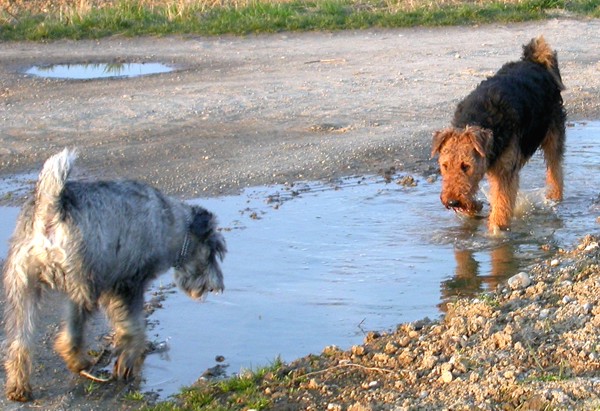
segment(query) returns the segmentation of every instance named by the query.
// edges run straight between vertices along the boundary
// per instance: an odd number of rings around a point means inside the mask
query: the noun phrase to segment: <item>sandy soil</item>
[[[207,38],[181,37],[128,39],[117,37],[96,41],[63,41],[44,44],[21,42],[0,44],[0,178],[36,171],[47,156],[66,146],[77,147],[81,152],[79,166],[95,177],[127,177],[147,181],[174,195],[188,198],[229,193],[250,185],[320,179],[359,173],[375,173],[391,167],[419,172],[432,172],[437,168],[429,158],[431,132],[447,124],[457,102],[486,76],[491,74],[505,62],[519,58],[523,43],[542,33],[557,52],[566,90],[563,94],[570,120],[600,119],[600,59],[597,49],[600,21],[562,18],[536,23],[426,29],[374,30],[356,32],[280,34],[264,36]],[[72,409],[125,408],[136,405],[114,400],[114,390],[86,389],[87,383],[69,375],[50,351],[46,337],[34,381],[38,399],[36,406],[46,409]],[[173,73],[140,78],[87,81],[47,80],[25,76],[22,71],[32,65],[107,61],[162,62],[177,68]],[[52,335],[56,327],[48,318],[42,336]],[[18,196],[6,196],[3,202],[18,202]],[[0,406],[10,409],[14,406],[0,399]],[[55,379],[68,382],[60,385],[52,384]]]
[[[0,71],[2,103],[0,130],[0,176],[36,169],[48,155],[67,145],[79,148],[83,156],[79,164],[96,176],[138,178],[152,183],[173,194],[189,197],[225,193],[243,186],[303,179],[322,179],[359,172],[377,172],[379,168],[393,165],[428,170],[431,132],[448,123],[457,101],[504,62],[520,57],[521,44],[542,33],[558,52],[566,90],[564,96],[571,120],[597,118],[600,112],[597,40],[599,21],[554,20],[528,24],[457,28],[289,34],[240,38],[118,38],[81,42],[63,41],[49,44],[7,43],[0,48]],[[135,79],[71,82],[30,78],[21,72],[33,64],[108,61],[160,61],[177,67],[176,73]]]

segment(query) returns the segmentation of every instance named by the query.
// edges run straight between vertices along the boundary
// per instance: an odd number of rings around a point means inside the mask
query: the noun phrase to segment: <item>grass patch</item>
[[[35,0],[14,0],[0,7],[0,40],[38,40],[99,38],[115,34],[127,36],[185,34],[208,35],[263,33],[291,31],[362,29],[371,27],[390,28],[400,27],[457,25],[496,22],[513,22],[542,19],[560,12],[579,16],[600,17],[600,2],[596,0],[474,0],[286,0],[61,0],[54,2]]]
[[[144,408],[145,411],[171,411],[194,410],[212,411],[231,410],[244,410],[249,409],[262,410],[269,409],[271,405],[270,399],[263,393],[265,386],[279,381],[278,374],[284,364],[277,358],[270,366],[253,371],[244,372],[237,376],[220,381],[208,382],[192,387],[184,388],[177,396],[175,400],[163,402]]]

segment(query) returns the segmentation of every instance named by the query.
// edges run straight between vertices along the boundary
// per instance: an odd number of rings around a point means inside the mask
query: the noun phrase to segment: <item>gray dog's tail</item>
[[[522,60],[539,64],[545,67],[551,74],[560,90],[564,90],[565,88],[564,83],[563,85],[558,65],[557,54],[550,47],[543,37],[544,36],[540,36],[533,39],[527,44],[523,46],[523,53]]]
[[[46,226],[52,222],[47,220],[57,215],[56,211],[59,206],[60,196],[64,189],[66,181],[72,169],[76,156],[76,152],[65,148],[63,151],[51,157],[45,162],[37,182],[35,189],[35,221]]]

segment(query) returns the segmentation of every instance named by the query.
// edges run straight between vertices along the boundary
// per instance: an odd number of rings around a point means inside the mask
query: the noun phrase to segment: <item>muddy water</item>
[[[522,172],[518,211],[511,233],[501,238],[487,236],[484,220],[464,220],[445,210],[439,201],[440,182],[434,178],[414,176],[417,186],[406,183],[401,172],[388,181],[379,176],[351,177],[332,184],[300,183],[295,185],[252,188],[237,196],[195,200],[218,215],[228,243],[229,252],[224,263],[226,289],[223,295],[210,295],[204,303],[193,302],[179,292],[171,293],[150,319],[149,339],[166,344],[166,351],[148,356],[144,366],[145,390],[152,390],[164,397],[195,381],[203,371],[216,365],[216,356],[224,356],[227,375],[266,365],[278,356],[286,360],[322,350],[324,346],[334,344],[344,348],[361,342],[367,331],[389,329],[402,322],[440,315],[446,302],[458,295],[476,296],[560,247],[570,247],[578,237],[595,230],[600,207],[597,185],[592,177],[600,172],[600,122],[574,125],[568,129],[568,147],[565,163],[565,200],[557,205],[544,201],[544,166],[541,156],[535,156]],[[17,209],[1,207],[0,252],[6,254],[6,239],[14,226]],[[158,280],[150,293],[172,282],[170,273]]]
[[[224,265],[227,287],[223,295],[211,296],[202,304],[193,303],[180,293],[172,295],[152,317],[159,323],[151,333],[153,338],[168,342],[168,353],[148,356],[145,367],[146,389],[160,390],[164,396],[194,381],[201,371],[216,365],[215,356],[224,356],[228,374],[269,364],[278,354],[285,360],[320,351],[327,345],[334,344],[346,348],[363,340],[365,331],[391,329],[398,323],[439,316],[446,301],[457,295],[476,296],[560,247],[570,247],[579,236],[596,230],[595,218],[600,211],[597,185],[592,177],[600,170],[600,123],[578,124],[568,129],[568,150],[565,162],[566,180],[565,201],[557,206],[544,200],[544,164],[541,155],[536,155],[522,172],[517,218],[510,234],[503,238],[492,238],[486,234],[485,220],[463,220],[443,208],[439,200],[440,182],[418,177],[416,188],[399,184],[402,174],[396,175],[389,184],[382,177],[350,178],[331,185],[299,184],[292,187],[267,187],[250,189],[240,196],[196,201],[219,214],[230,250]]]

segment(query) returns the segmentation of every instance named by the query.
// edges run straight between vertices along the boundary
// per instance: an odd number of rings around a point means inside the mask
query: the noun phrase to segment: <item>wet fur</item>
[[[540,146],[543,151],[547,167],[548,199],[562,201],[563,189],[562,161],[564,156],[565,126],[566,115],[561,95],[564,88],[561,78],[556,55],[541,36],[523,47],[523,55],[520,61],[505,64],[496,74],[480,83],[477,88],[458,104],[450,127],[435,133],[432,144],[432,156],[438,154],[442,180],[441,202],[447,207],[471,216],[479,212],[482,206],[475,198],[481,179],[487,175],[490,185],[490,195],[491,211],[488,224],[490,231],[509,229],[519,185],[519,171]]]
[[[115,330],[115,345],[118,356],[114,368],[114,377],[124,379],[131,377],[140,365],[145,347],[145,322],[143,314],[144,292],[151,281],[174,265],[177,284],[191,297],[200,299],[206,292],[223,290],[223,276],[217,260],[222,259],[226,251],[224,239],[218,231],[215,215],[200,207],[196,207],[166,196],[152,187],[133,181],[101,181],[87,182],[67,180],[75,158],[74,153],[66,150],[47,161],[40,175],[32,198],[22,209],[12,238],[3,276],[6,297],[5,320],[8,350],[5,363],[7,373],[6,394],[10,400],[27,401],[33,397],[29,379],[32,366],[31,353],[38,305],[45,289],[53,289],[63,292],[69,299],[67,320],[57,338],[55,347],[73,373],[82,371],[90,364],[83,352],[85,322],[100,306],[104,308]]]

